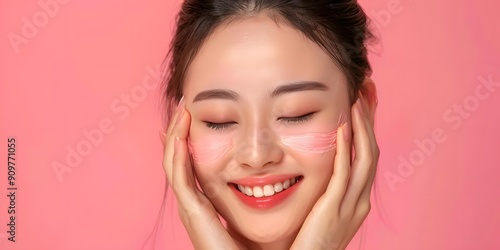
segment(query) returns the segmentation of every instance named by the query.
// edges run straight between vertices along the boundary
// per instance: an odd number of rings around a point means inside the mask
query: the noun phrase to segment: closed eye
[[[281,117],[277,119],[288,123],[301,123],[305,122],[309,120],[314,116],[316,112],[312,112],[301,116],[293,117]],[[226,129],[235,124],[237,124],[236,122],[218,123],[209,122],[205,121],[206,126],[211,129],[216,130]]]
[[[277,119],[280,120],[281,120],[287,123],[301,123],[305,122],[309,120],[313,117],[316,112],[312,112],[301,116],[295,117],[281,117]]]
[[[231,126],[232,125],[236,124],[236,122],[219,123],[205,122],[207,127],[214,130],[218,130],[227,128]]]

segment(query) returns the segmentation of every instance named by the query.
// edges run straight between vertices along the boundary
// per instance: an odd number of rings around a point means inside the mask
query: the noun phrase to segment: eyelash
[[[282,120],[288,123],[294,124],[301,123],[305,122],[309,120],[314,116],[315,112],[311,112],[311,113],[296,117],[282,117],[278,118],[278,120]],[[219,130],[227,128],[234,124],[236,124],[236,122],[221,123],[217,123],[205,122],[207,127],[214,130]]]
[[[285,120],[285,122],[290,123],[302,123],[307,121],[311,119],[315,113],[316,112],[312,112],[301,116],[295,117],[282,117],[277,119]]]
[[[233,124],[237,124],[235,122],[223,123],[217,123],[205,122],[207,127],[214,130],[218,130],[227,128]]]

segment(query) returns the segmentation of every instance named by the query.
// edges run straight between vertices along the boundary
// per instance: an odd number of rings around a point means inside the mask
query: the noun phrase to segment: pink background
[[[2,1],[0,8],[0,225],[0,249],[140,249],[153,230],[163,196],[164,176],[161,164],[162,154],[158,133],[161,126],[157,91],[153,90],[158,76],[155,72],[167,51],[180,1],[161,0],[135,1],[113,1],[42,0],[38,1]],[[429,0],[363,0],[362,5],[379,27],[380,43],[373,48],[371,57],[380,100],[376,128],[381,151],[377,181],[378,194],[364,228],[366,249],[500,249],[500,207],[499,166],[500,160],[500,37],[499,2],[494,0],[475,2],[460,0],[439,1]],[[16,244],[7,240],[7,138],[12,136],[17,140],[17,227]],[[192,249],[170,198],[156,240],[157,249]],[[67,160],[68,152],[78,148],[84,156]],[[57,175],[53,167],[60,162],[69,172]],[[349,249],[357,249],[360,237],[355,237]],[[89,141],[85,133],[103,133]],[[491,81],[489,88],[483,86],[489,77]],[[57,3],[46,8],[43,3]]]

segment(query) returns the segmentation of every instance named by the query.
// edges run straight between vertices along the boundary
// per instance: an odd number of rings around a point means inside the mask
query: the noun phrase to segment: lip
[[[257,177],[249,177],[236,180],[230,182],[238,185],[247,186],[261,186],[278,183],[279,182],[283,182],[294,177],[302,176],[299,174],[283,174],[281,175],[276,175]]]
[[[253,196],[248,196],[239,191],[234,183],[229,183],[230,189],[232,190],[242,203],[252,208],[259,209],[270,209],[277,206],[282,203],[294,193],[298,188],[301,184],[303,180],[303,175],[295,184],[288,188],[272,196],[265,196],[257,198]],[[289,178],[295,177],[297,175],[293,175]],[[266,179],[267,182],[271,179]]]

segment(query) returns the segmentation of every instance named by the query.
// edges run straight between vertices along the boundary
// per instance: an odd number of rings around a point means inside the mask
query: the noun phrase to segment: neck
[[[234,239],[238,241],[238,245],[240,249],[251,250],[289,250],[294,241],[298,233],[298,231],[282,239],[272,242],[266,243],[258,242],[250,240],[245,237],[228,225],[227,229],[229,233]]]

